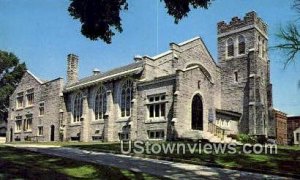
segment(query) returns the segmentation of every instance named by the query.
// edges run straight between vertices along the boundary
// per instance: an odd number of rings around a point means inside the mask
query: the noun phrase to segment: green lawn
[[[170,158],[174,161],[184,161],[189,163],[204,164],[212,164],[217,165],[222,167],[255,170],[273,174],[274,173],[279,173],[300,175],[300,147],[289,147],[280,146],[278,149],[277,154],[231,154],[227,153],[223,154],[217,154],[193,153],[195,154],[186,153],[185,155],[177,154],[163,154],[163,153],[156,155],[150,154],[146,157],[164,159],[167,157]],[[121,153],[120,143],[108,143],[88,144],[80,143],[78,144],[63,144],[63,146],[74,147],[87,150],[107,152],[107,151],[111,151],[115,153]]]
[[[44,155],[10,147],[0,146],[0,179],[15,179],[19,178],[30,179],[113,179],[158,179],[158,178],[148,174],[142,173],[137,173],[112,167],[97,165],[91,163],[87,163],[81,162],[59,157]]]
[[[172,161],[200,164],[209,165],[217,165],[223,167],[237,169],[251,170],[263,172],[272,174],[277,173],[292,174],[300,176],[300,170],[299,166],[300,162],[300,146],[289,147],[291,146],[278,146],[278,154],[227,154],[217,154],[193,153],[195,154],[186,153],[185,155],[177,154],[162,154],[155,155],[151,154],[143,155],[138,156],[144,156],[150,158],[155,158],[162,159],[171,158]],[[66,147],[71,147],[88,150],[95,151],[106,152],[121,153],[120,143],[69,143],[61,142],[59,143],[39,143],[42,144],[47,144],[58,145]]]

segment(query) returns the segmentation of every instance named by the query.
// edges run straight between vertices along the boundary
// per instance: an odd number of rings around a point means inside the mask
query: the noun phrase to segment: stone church
[[[272,86],[270,82],[270,68],[267,49],[268,45],[267,26],[254,12],[249,12],[241,19],[234,17],[229,23],[221,22],[217,23],[218,63],[214,60],[202,39],[197,37],[181,43],[170,43],[170,50],[152,57],[146,56],[136,56],[131,64],[105,72],[94,69],[92,76],[78,79],[79,59],[74,53],[67,56],[67,81],[65,85],[57,84],[57,88],[45,90],[41,94],[43,82],[38,86],[23,78],[19,86],[25,86],[29,88],[18,88],[11,98],[10,117],[7,136],[12,142],[18,137],[23,141],[27,136],[42,141],[60,140],[69,141],[85,141],[154,140],[199,139],[207,139],[213,142],[228,142],[232,140],[228,135],[242,133],[258,136],[275,137],[274,124],[272,113]],[[27,112],[18,115],[15,105],[21,93],[27,94],[30,89],[34,94],[34,100],[35,110],[29,113],[32,119],[31,134],[24,135],[23,129],[19,127],[19,123],[26,123]],[[39,109],[41,102],[44,103],[43,117],[39,116]],[[39,127],[43,127],[45,132],[39,135]],[[46,97],[42,100],[35,97],[42,94]],[[46,94],[56,94],[56,97],[48,96]],[[50,120],[41,118],[51,116]],[[54,102],[49,103],[52,99],[58,99]],[[17,128],[20,135],[16,134]]]

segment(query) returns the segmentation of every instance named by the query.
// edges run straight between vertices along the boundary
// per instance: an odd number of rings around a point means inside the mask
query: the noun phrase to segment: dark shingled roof
[[[94,75],[89,76],[79,80],[78,82],[74,83],[71,84],[66,86],[66,90],[68,88],[71,88],[75,86],[79,86],[89,82],[92,81],[102,78],[103,78],[127,71],[132,70],[138,68],[142,68],[144,64],[143,60],[138,62],[133,63],[117,68],[111,70],[100,74]],[[133,72],[130,74],[138,73],[140,72]]]
[[[242,114],[237,112],[227,110],[217,109],[216,108],[216,113],[227,115],[239,118]]]

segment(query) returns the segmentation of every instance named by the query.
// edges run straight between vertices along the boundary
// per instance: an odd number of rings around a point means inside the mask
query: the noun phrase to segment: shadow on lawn
[[[277,154],[243,154],[245,153],[237,154],[227,154],[229,153],[221,154],[213,154],[197,153],[193,154],[187,153],[183,155],[179,154],[163,154],[153,155],[153,158],[158,158],[158,159],[166,157],[172,158],[176,161],[185,160],[190,160],[197,163],[211,163],[216,165],[228,167],[233,168],[243,169],[254,170],[267,173],[292,173],[298,175],[300,174],[300,168],[298,168],[300,161],[300,149],[284,149],[280,148],[277,150]],[[115,153],[121,153],[120,143],[115,143],[113,144],[105,144],[83,145],[71,145],[68,147],[76,147],[82,149],[93,151],[107,152],[111,151]],[[237,149],[241,152],[241,146]],[[152,154],[148,157],[152,158]]]
[[[12,179],[16,178],[33,179],[99,179],[141,179],[150,178],[152,177],[146,174],[138,173],[111,167],[98,165],[76,161],[64,158],[56,157],[52,156],[42,155],[38,153],[33,153],[28,151],[6,147],[0,147],[0,179]]]

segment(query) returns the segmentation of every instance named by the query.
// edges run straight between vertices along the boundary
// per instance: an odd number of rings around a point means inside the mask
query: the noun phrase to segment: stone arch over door
[[[199,94],[195,94],[197,95],[194,95],[193,100],[192,98],[191,119],[192,129],[195,130],[203,130],[203,103],[202,98]]]

